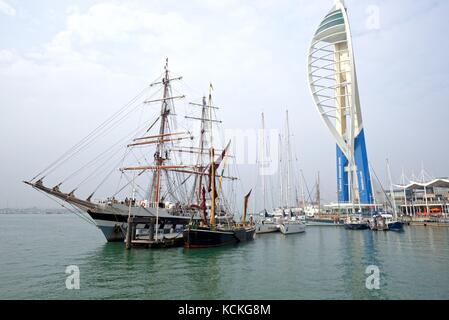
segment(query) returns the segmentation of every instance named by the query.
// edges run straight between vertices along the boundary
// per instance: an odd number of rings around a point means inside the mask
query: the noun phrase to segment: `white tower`
[[[310,88],[317,110],[336,141],[337,147],[337,179],[339,202],[362,203],[372,203],[373,201],[371,185],[360,104],[350,27],[346,10],[343,1],[337,0],[331,10],[324,18],[320,24],[312,40],[308,58],[308,74]]]

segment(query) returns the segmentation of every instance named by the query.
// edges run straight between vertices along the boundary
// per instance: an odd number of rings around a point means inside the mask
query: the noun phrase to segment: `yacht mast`
[[[279,169],[279,173],[280,193],[280,208],[284,207],[283,206],[283,195],[284,197],[283,190],[283,169],[282,164],[283,166],[282,157],[282,138],[280,133],[278,136],[278,144],[279,142],[278,151]]]
[[[287,176],[286,205],[288,207],[290,207],[290,195],[291,191],[290,180],[290,168],[291,164],[290,147],[290,136],[289,123],[288,110],[286,110],[286,138],[287,158],[287,164],[286,162],[287,168],[286,169]]]
[[[301,168],[300,170],[300,175],[301,189],[302,205],[304,213],[305,211],[305,207],[306,207],[305,203],[305,199],[304,182],[305,184],[303,173]]]
[[[407,199],[406,185],[405,178],[404,168],[402,168],[402,176],[401,176],[403,188],[404,202],[405,207],[406,211],[406,215],[408,216],[409,215]]]
[[[264,114],[263,111],[261,115],[262,119],[262,137],[261,150],[262,150],[261,154],[262,160],[261,159],[262,171],[262,187],[263,205],[263,210],[266,210],[266,200],[265,171],[265,150],[266,146],[265,139],[265,127]]]
[[[321,206],[320,189],[320,173],[318,170],[317,177],[317,191],[316,189],[317,206],[318,214],[322,213],[321,212]]]
[[[387,167],[387,171],[389,179],[390,185],[390,196],[392,200],[393,210],[394,214],[394,218],[397,219],[397,213],[396,202],[394,194],[393,185],[392,181],[391,172],[390,168],[389,159],[386,160]]]

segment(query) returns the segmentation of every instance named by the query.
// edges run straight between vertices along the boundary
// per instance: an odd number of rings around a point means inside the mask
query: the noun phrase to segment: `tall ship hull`
[[[175,230],[183,229],[192,220],[200,219],[197,210],[168,210],[164,208],[155,208],[136,205],[130,207],[128,204],[112,200],[104,203],[96,203],[76,198],[74,195],[66,194],[58,190],[58,188],[47,188],[39,181],[33,184],[27,183],[36,189],[42,191],[66,202],[89,215],[96,225],[102,232],[108,242],[119,242],[124,241],[127,230],[127,223],[129,215],[140,218],[153,218],[153,222],[158,216],[158,224],[160,228],[169,227]]]
[[[123,242],[125,239],[128,226],[127,221],[128,217],[128,213],[125,212],[121,213],[112,213],[88,210],[87,212],[97,226],[102,232],[108,242]],[[191,217],[187,216],[176,216],[168,214],[165,214],[159,217],[159,229],[170,229],[174,231],[182,229],[191,221]],[[153,217],[155,220],[156,214],[145,208],[136,208],[140,213],[132,215],[135,217],[140,218],[149,218]],[[149,226],[143,226],[142,224],[141,228],[149,228]]]

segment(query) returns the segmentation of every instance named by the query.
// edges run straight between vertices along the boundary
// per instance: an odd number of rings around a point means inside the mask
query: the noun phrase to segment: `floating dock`
[[[168,234],[159,232],[160,230],[164,231],[163,228],[158,230],[158,234],[159,235],[155,236],[156,217],[144,217],[146,218],[138,217],[130,217],[128,220],[128,228],[125,241],[126,249],[131,249],[132,247],[149,248],[164,248],[181,247],[184,245],[183,232],[172,232]],[[141,235],[137,234],[137,230],[148,230],[148,235]],[[137,228],[143,225],[145,227]],[[145,228],[146,225],[149,228]]]

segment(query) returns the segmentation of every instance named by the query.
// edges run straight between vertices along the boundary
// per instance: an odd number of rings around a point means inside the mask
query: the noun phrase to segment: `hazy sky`
[[[318,169],[321,173],[323,197],[329,201],[336,199],[335,164],[335,144],[317,113],[308,89],[306,70],[307,53],[311,38],[317,26],[332,5],[332,0],[227,0],[168,0],[122,1],[0,0],[0,135],[1,139],[0,206],[55,206],[44,197],[20,182],[34,175],[135,95],[161,72],[165,58],[169,56],[171,69],[184,76],[187,83],[202,95],[211,80],[214,85],[215,101],[222,106],[221,114],[226,128],[259,128],[260,112],[265,111],[268,128],[279,128],[283,121],[285,108],[289,109],[295,151],[310,185]],[[449,176],[448,124],[449,118],[449,62],[448,58],[449,1],[425,0],[352,1],[346,0],[354,40],[354,47],[369,158],[381,178],[385,178],[385,159],[390,158],[394,178],[398,181],[403,167],[407,175],[418,174],[422,164],[432,176]],[[373,25],[372,12],[379,12],[378,24]],[[243,181],[248,189],[253,182]]]

